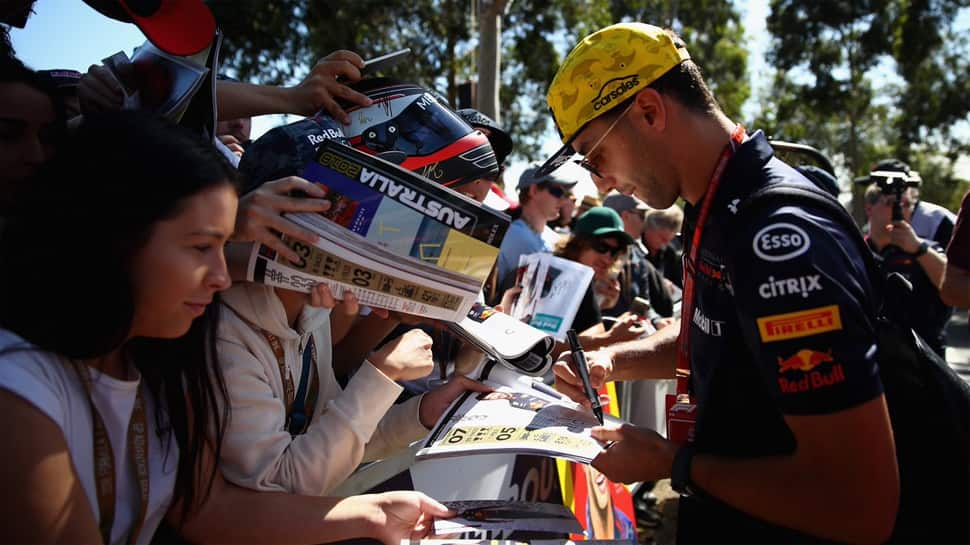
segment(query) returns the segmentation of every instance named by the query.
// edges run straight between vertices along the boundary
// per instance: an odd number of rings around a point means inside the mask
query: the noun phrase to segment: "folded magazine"
[[[564,504],[497,500],[444,501],[448,508],[458,513],[456,517],[448,519],[437,519],[434,523],[434,533],[443,535],[468,532],[480,532],[496,530],[507,532],[523,531],[565,534],[582,534],[582,528],[573,513]]]
[[[479,454],[516,453],[549,456],[588,464],[604,449],[604,445],[590,435],[590,429],[600,424],[591,411],[573,402],[550,387],[529,377],[521,376],[512,380],[497,375],[493,380],[489,378],[489,366],[479,380],[495,390],[488,393],[464,392],[442,416],[416,454],[416,460]]]
[[[583,264],[546,253],[535,253],[520,256],[517,274],[517,285],[523,287],[511,310],[511,315],[537,329],[547,332],[560,342],[566,342],[566,332],[572,325],[576,315],[594,274],[593,269]]]
[[[318,242],[313,247],[295,239],[282,238],[302,259],[293,264],[266,246],[256,245],[250,257],[249,280],[305,292],[319,282],[325,282],[339,299],[345,290],[351,290],[362,304],[448,321],[459,321],[468,314],[497,258],[500,244],[509,224],[509,217],[456,192],[386,161],[332,141],[323,141],[315,161],[307,165],[300,176],[323,188],[332,206],[327,212],[286,214],[289,219],[319,235]]]
[[[448,324],[449,329],[459,337],[475,346],[493,359],[529,375],[537,376],[546,372],[553,362],[552,351],[556,343],[550,335],[497,310],[479,303],[475,303],[465,318],[460,321]]]
[[[190,57],[175,56],[160,50],[147,40],[136,48],[131,59],[122,51],[102,60],[105,65],[120,83],[124,94],[123,109],[147,110],[178,123],[196,93],[207,79],[207,74],[211,78],[210,69],[206,64],[210,51],[218,52],[221,37],[217,35],[212,45],[200,54]]]
[[[637,541],[630,539],[589,539],[578,541],[574,541],[570,539],[532,539],[525,541],[518,539],[441,539],[432,538],[428,539],[401,539],[401,545],[637,545]]]

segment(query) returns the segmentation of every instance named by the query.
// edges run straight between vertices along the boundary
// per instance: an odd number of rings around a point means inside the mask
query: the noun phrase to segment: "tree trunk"
[[[499,95],[500,83],[501,41],[501,19],[507,4],[512,0],[479,0],[479,43],[477,109],[501,124]]]

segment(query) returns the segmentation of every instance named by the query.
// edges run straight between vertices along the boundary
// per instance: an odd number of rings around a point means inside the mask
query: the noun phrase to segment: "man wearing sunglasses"
[[[518,216],[511,224],[501,244],[498,262],[498,278],[502,285],[508,284],[507,280],[515,271],[518,265],[519,256],[540,252],[552,252],[559,238],[558,234],[547,225],[548,221],[558,218],[562,201],[566,199],[577,181],[566,177],[559,173],[542,176],[534,175],[539,165],[534,165],[522,172],[517,185],[519,199]]]
[[[874,296],[854,234],[843,228],[830,209],[774,200],[748,213],[741,213],[749,195],[771,183],[815,189],[813,182],[775,157],[763,133],[748,134],[722,112],[681,39],[670,31],[640,23],[620,23],[588,35],[568,54],[551,85],[546,99],[565,146],[538,172],[542,175],[580,153],[599,190],[635,194],[653,208],[668,208],[679,198],[686,200],[684,297],[681,322],[644,339],[587,354],[593,388],[607,381],[674,377],[676,368],[688,370],[696,417],[691,440],[680,445],[637,425],[593,429],[594,437],[615,443],[592,463],[613,481],[639,482],[670,478],[673,488],[684,494],[679,503],[677,540],[688,543],[843,541],[857,543],[887,541],[893,530],[901,496],[892,430],[876,360],[875,332],[868,319]],[[582,403],[581,383],[568,355],[556,364],[557,387]]]
[[[916,187],[908,187],[903,192],[901,202],[904,220],[910,224],[915,233],[920,239],[933,241],[941,247],[945,248],[951,239],[957,216],[949,210],[936,204],[921,200],[917,181]],[[904,175],[909,179],[919,179],[918,173],[913,172],[907,163],[894,158],[887,158],[879,161],[874,165],[869,176],[869,183],[878,183],[878,173],[884,177],[892,173],[898,173]]]

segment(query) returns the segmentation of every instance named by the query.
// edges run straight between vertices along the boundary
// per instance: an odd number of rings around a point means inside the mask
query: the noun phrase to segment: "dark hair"
[[[50,100],[55,116],[55,121],[51,127],[53,143],[57,145],[63,138],[66,131],[66,119],[67,115],[63,97],[52,78],[29,68],[18,59],[14,57],[0,55],[0,82],[9,84],[22,83],[46,96]]]
[[[49,97],[52,103],[57,122],[63,124],[66,116],[63,102],[60,97],[60,93],[53,79],[28,67],[15,57],[9,56],[0,56],[0,83],[23,83]]]
[[[551,183],[547,181],[536,183],[534,183],[518,190],[519,206],[516,208],[520,209],[532,199],[529,191],[532,186],[537,187],[537,192],[548,188]],[[519,210],[519,216],[521,216],[521,210]]]
[[[608,234],[599,236],[595,235],[580,234],[574,232],[569,236],[559,241],[554,251],[554,255],[573,261],[579,261],[579,257],[583,251],[592,247],[598,239],[607,239],[616,241],[622,248],[626,248],[628,245],[624,240],[614,234]]]
[[[563,239],[559,242],[554,250],[554,255],[573,261],[578,261],[580,254],[585,250],[591,247],[594,241],[597,237],[588,235],[573,233],[572,235]]]
[[[76,360],[100,357],[122,347],[138,368],[158,408],[167,407],[167,420],[156,410],[159,436],[174,435],[181,452],[174,501],[183,500],[183,517],[197,500],[207,496],[213,474],[199,497],[194,484],[201,475],[202,451],[208,434],[216,439],[217,460],[228,410],[217,416],[217,395],[227,395],[213,347],[219,304],[210,304],[204,319],[195,320],[188,334],[178,339],[135,339],[126,343],[135,311],[132,272],[134,259],[149,240],[155,223],[178,215],[187,198],[207,189],[235,182],[235,172],[209,142],[183,128],[139,112],[120,112],[87,117],[77,132],[69,136],[58,156],[42,169],[36,182],[28,185],[16,211],[9,217],[0,239],[0,324],[41,349]]]
[[[648,86],[661,94],[672,96],[689,110],[698,113],[712,113],[720,109],[716,99],[704,80],[700,68],[691,60],[686,60],[671,69]],[[682,38],[668,28],[667,33],[672,39],[677,48],[686,48]],[[622,111],[617,106],[614,110]]]

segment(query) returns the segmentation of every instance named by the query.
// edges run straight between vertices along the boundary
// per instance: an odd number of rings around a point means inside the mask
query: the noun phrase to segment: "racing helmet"
[[[452,188],[481,179],[496,179],[499,173],[498,162],[486,136],[472,127],[428,90],[418,85],[388,78],[369,78],[357,82],[351,87],[373,100],[372,106],[362,107],[348,103],[341,104],[350,117],[350,124],[342,127],[343,132],[352,147],[396,164],[441,184]]]

